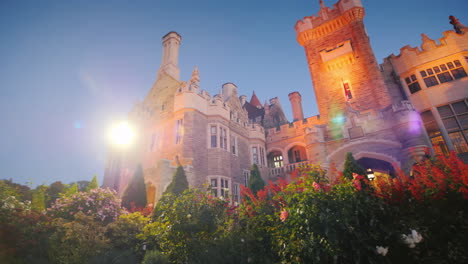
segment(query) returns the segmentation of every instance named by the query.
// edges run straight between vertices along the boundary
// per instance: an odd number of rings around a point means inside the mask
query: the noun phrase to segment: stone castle
[[[156,81],[144,100],[135,104],[128,119],[138,127],[141,140],[129,151],[112,150],[105,173],[103,186],[113,188],[122,194],[138,163],[142,165],[148,189],[148,202],[155,203],[169,184],[176,167],[180,164],[184,167],[190,186],[199,187],[210,185],[214,196],[230,196],[234,202],[240,202],[240,185],[247,185],[251,165],[257,163],[264,181],[286,178],[299,166],[307,163],[318,164],[327,169],[334,165],[338,170],[343,168],[346,153],[350,151],[362,166],[375,172],[392,174],[397,167],[407,170],[430,151],[438,153],[454,150],[462,156],[467,153],[468,109],[468,79],[465,70],[468,66],[468,34],[464,31],[460,34],[450,31],[444,32],[444,37],[437,43],[423,34],[422,49],[407,47],[402,48],[400,56],[390,55],[381,66],[376,61],[363,21],[365,11],[360,0],[340,0],[331,7],[326,7],[321,0],[319,15],[304,18],[295,24],[298,43],[304,47],[317,101],[319,115],[304,118],[299,91],[289,93],[294,121],[288,122],[277,97],[262,105],[254,92],[249,101],[245,95],[239,95],[235,83],[225,83],[220,93],[212,96],[199,87],[200,77],[197,67],[193,70],[191,80],[179,81],[178,52],[182,37],[176,32],[167,33],[162,40],[162,60]]]

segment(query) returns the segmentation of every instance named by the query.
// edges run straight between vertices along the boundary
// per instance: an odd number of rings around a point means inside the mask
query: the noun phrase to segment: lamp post
[[[369,168],[366,170],[366,173],[367,177],[370,181],[374,180],[375,176],[373,170]]]

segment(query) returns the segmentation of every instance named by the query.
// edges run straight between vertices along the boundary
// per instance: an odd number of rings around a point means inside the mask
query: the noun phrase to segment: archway
[[[288,150],[288,158],[289,164],[298,163],[298,162],[307,161],[307,156],[305,147],[296,145],[297,146],[294,146]]]
[[[360,166],[366,170],[368,175],[374,175],[374,177],[378,177],[380,175],[388,175],[392,177],[396,176],[395,175],[395,169],[392,164],[386,161],[378,159],[366,157],[363,157],[359,159],[358,158],[357,162]]]

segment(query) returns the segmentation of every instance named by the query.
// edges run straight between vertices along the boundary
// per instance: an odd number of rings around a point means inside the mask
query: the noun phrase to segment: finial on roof
[[[260,107],[261,108],[262,106],[258,98],[255,93],[255,92],[254,90],[252,96],[250,100],[250,104],[256,107]]]
[[[324,8],[325,8],[325,6],[323,0],[321,0],[319,1],[321,9]]]
[[[199,71],[197,66],[195,66],[192,72],[192,79],[196,79],[195,78],[199,80],[200,76],[199,78]]]

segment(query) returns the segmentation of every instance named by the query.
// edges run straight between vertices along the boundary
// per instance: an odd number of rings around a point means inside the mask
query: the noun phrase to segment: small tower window
[[[348,82],[344,82],[343,84],[344,92],[346,100],[351,100],[353,97],[351,91],[351,89]]]

